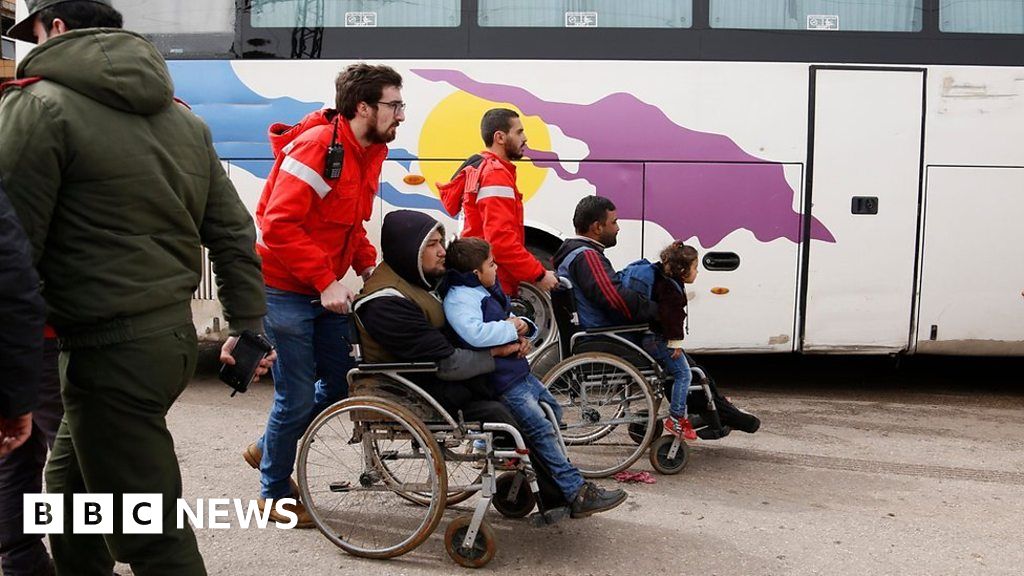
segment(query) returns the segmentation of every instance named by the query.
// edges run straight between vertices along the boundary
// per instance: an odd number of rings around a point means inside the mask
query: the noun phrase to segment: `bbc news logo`
[[[296,504],[295,498],[269,499],[262,511],[255,500],[216,498],[198,498],[193,508],[184,498],[176,501],[176,528],[183,529],[187,520],[196,529],[267,528],[270,524],[271,508],[288,522],[272,522],[279,529],[292,529],[298,524],[298,516],[289,508]],[[113,534],[115,526],[114,494],[73,494],[71,534]],[[159,494],[123,494],[119,528],[123,534],[158,534],[164,532],[163,496]],[[23,534],[63,534],[65,530],[64,494],[25,494],[23,500]],[[236,523],[232,524],[232,514]]]

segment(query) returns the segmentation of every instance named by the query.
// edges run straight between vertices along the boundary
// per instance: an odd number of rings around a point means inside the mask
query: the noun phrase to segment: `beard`
[[[375,124],[367,134],[367,139],[374,143],[381,144],[388,144],[396,138],[398,124],[394,123],[386,132],[381,132]]]
[[[599,242],[607,248],[614,247],[617,243],[617,234],[606,233],[601,236]]]
[[[423,271],[424,276],[429,284],[436,286],[446,275],[446,270],[443,264],[436,269]]]
[[[382,132],[379,128],[377,114],[374,114],[370,122],[371,126],[366,136],[370,142],[378,144],[385,144],[389,143],[395,139],[397,135],[398,122],[394,122],[386,131]]]
[[[523,158],[523,150],[524,146],[520,145],[516,145],[510,142],[505,142],[505,152],[507,157],[511,160],[519,160]]]

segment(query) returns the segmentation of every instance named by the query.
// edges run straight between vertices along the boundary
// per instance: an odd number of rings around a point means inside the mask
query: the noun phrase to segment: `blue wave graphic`
[[[307,114],[323,108],[325,104],[318,102],[305,102],[288,97],[266,98],[255,92],[240,79],[228,61],[169,61],[168,65],[175,85],[176,96],[185,101],[210,127],[215,148],[220,158],[262,179],[267,179],[273,166],[273,157],[267,135],[267,130],[272,123],[295,124]],[[379,194],[390,204],[400,208],[438,210],[443,211],[443,206],[437,198],[427,195],[403,193],[390,183],[382,182]],[[396,162],[408,171],[417,156],[408,150],[397,148],[389,150],[388,159]]]
[[[169,61],[168,65],[175,85],[176,95],[187,103],[210,127],[215,147],[220,157],[225,160],[246,159],[273,159],[267,133],[269,126],[276,122],[294,124],[307,114],[322,108],[323,102],[305,102],[287,97],[268,99],[258,94],[242,82],[235,72],[229,61]]]
[[[232,160],[231,164],[248,172],[261,179],[266,180],[269,176],[274,164],[273,160]]]
[[[391,184],[387,182],[382,182],[380,186],[380,194],[383,200],[388,203],[397,208],[438,210],[444,212],[444,208],[439,199],[435,197],[412,193],[410,194],[401,192]]]
[[[386,159],[395,161],[400,165],[404,167],[407,171],[411,170],[411,165],[413,161],[417,160],[417,157],[409,151],[401,148],[388,149],[390,150]]]

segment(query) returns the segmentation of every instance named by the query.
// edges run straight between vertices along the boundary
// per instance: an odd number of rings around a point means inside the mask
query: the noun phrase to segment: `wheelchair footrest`
[[[731,428],[727,426],[723,426],[719,429],[715,429],[709,426],[696,430],[698,437],[703,440],[715,440],[723,438],[729,435],[731,431]]]
[[[529,516],[529,520],[532,526],[537,528],[552,525],[570,516],[570,508],[565,506],[549,509],[544,512],[535,512]]]

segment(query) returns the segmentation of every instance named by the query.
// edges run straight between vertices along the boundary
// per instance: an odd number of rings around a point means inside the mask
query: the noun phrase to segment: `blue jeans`
[[[541,458],[551,471],[553,478],[565,497],[567,502],[572,503],[584,482],[583,477],[577,468],[570,464],[559,443],[556,431],[540,404],[542,401],[551,407],[558,422],[562,419],[561,408],[542,383],[532,375],[527,375],[524,379],[505,392],[501,397],[501,401],[509,408],[526,438],[533,448],[532,455]]]
[[[670,410],[670,415],[676,417],[686,417],[686,404],[688,392],[692,379],[691,369],[687,362],[685,352],[677,359],[671,359],[672,350],[668,348],[665,338],[656,334],[648,334],[643,341],[643,348],[668,372],[673,376],[674,380],[671,397]]]
[[[261,497],[278,499],[290,496],[289,480],[294,468],[298,442],[313,418],[330,405],[348,396],[347,373],[354,365],[350,352],[348,317],[330,312],[317,303],[310,302],[317,297],[266,287],[267,313],[264,324],[267,336],[276,349],[277,359],[272,368],[275,393],[265,432],[258,445],[262,451],[261,470]]]

